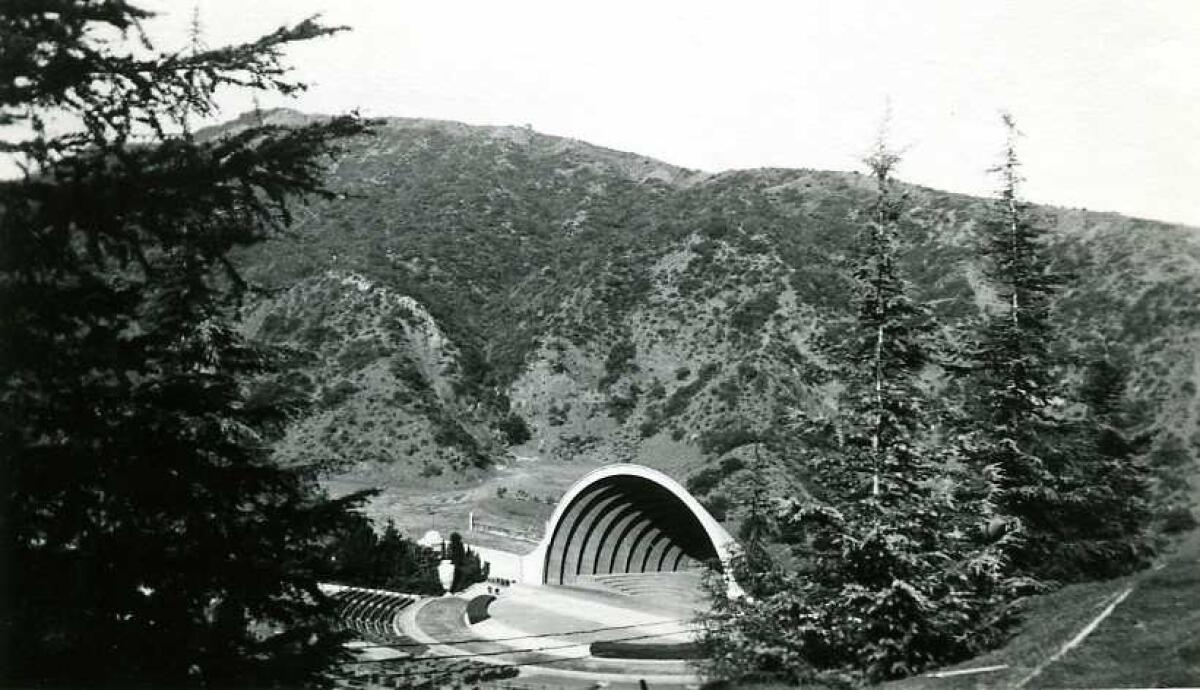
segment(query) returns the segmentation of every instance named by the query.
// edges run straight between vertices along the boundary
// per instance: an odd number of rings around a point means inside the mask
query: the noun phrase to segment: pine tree
[[[440,595],[443,591],[437,573],[438,553],[433,549],[425,547],[411,540],[403,538],[393,522],[389,519],[384,531],[372,550],[372,562],[373,566],[371,586],[412,594]]]
[[[762,459],[760,452],[764,442],[758,439],[754,444],[753,458],[743,495],[738,502],[745,507],[738,534],[744,557],[744,566],[748,576],[748,583],[752,586],[761,579],[762,575],[774,569],[774,563],[768,548],[768,540],[776,529],[774,522],[770,503],[771,493],[768,485],[770,474],[767,463]]]
[[[488,576],[488,566],[482,562],[478,554],[467,547],[458,532],[452,532],[450,537],[448,557],[455,566],[454,581],[450,590],[457,593],[475,583],[485,581]]]
[[[1009,529],[1024,529],[1026,536],[1017,565],[1026,568],[1044,556],[1042,543],[1047,528],[1054,518],[1054,504],[1059,487],[1051,458],[1039,453],[1049,445],[1039,440],[1060,435],[1050,406],[1055,398],[1049,360],[1049,301],[1055,283],[1040,247],[1045,241],[1045,230],[1033,220],[1031,207],[1017,196],[1020,179],[1016,145],[1017,132],[1012,117],[1003,115],[1008,137],[1001,164],[992,170],[1000,176],[1001,188],[983,228],[983,253],[987,260],[987,274],[999,298],[1000,308],[985,321],[977,357],[982,375],[982,406],[977,415],[981,424],[984,462],[998,478],[1000,512],[1012,521]]]
[[[1124,392],[1129,373],[1128,366],[1119,356],[1104,354],[1090,362],[1079,397],[1087,410],[1086,417],[1075,424],[1080,440],[1086,509],[1077,511],[1074,527],[1087,544],[1085,555],[1089,576],[1102,578],[1122,575],[1147,565],[1154,554],[1153,542],[1148,530],[1151,517],[1149,473],[1144,459],[1151,445],[1151,434],[1134,430],[1138,425],[1129,411]]]
[[[790,522],[795,554],[805,567],[772,583],[774,592],[746,601],[718,601],[714,615],[706,620],[705,646],[711,657],[708,673],[769,676],[791,681],[876,681],[905,675],[976,652],[992,642],[1002,621],[985,618],[1009,596],[1012,583],[1003,577],[1004,564],[999,550],[975,543],[979,512],[959,502],[952,472],[953,448],[936,445],[917,378],[927,363],[928,314],[908,298],[898,267],[903,203],[891,173],[899,158],[881,139],[868,160],[877,191],[864,214],[862,236],[854,270],[856,316],[835,356],[846,388],[836,419],[815,421],[806,436],[815,501],[794,501],[783,507],[784,520]],[[766,589],[755,582],[750,591]]]
[[[1139,565],[1147,549],[1139,528],[1127,525],[1124,548],[1115,548],[1111,530],[1096,529],[1097,510],[1123,509],[1107,498],[1120,484],[1137,473],[1119,471],[1115,465],[1126,461],[1107,458],[1094,444],[1092,427],[1074,422],[1067,414],[1069,393],[1060,383],[1051,349],[1056,337],[1051,312],[1051,298],[1060,281],[1051,269],[1046,248],[1047,232],[1035,216],[1032,207],[1020,198],[1020,164],[1016,151],[1018,133],[1012,116],[1002,117],[1008,135],[1001,163],[992,170],[1000,176],[1001,188],[982,227],[982,250],[989,280],[998,297],[999,307],[985,317],[976,348],[978,367],[974,390],[979,391],[974,422],[973,462],[996,480],[995,501],[999,523],[996,530],[1020,534],[1009,543],[1014,566],[1025,574],[1056,581],[1082,579]],[[1128,500],[1136,503],[1144,492],[1135,492]],[[1114,563],[1115,552],[1125,552]]]
[[[336,32],[309,20],[243,45],[169,53],[156,51],[139,26],[151,13],[121,0],[52,0],[0,4],[0,124],[10,126],[0,147],[23,166],[23,176],[0,182],[0,563],[4,571],[0,631],[5,656],[0,673],[5,684],[87,686],[310,686],[327,684],[329,666],[344,655],[316,581],[328,568],[327,550],[357,498],[325,499],[306,468],[280,468],[270,459],[269,434],[291,411],[286,404],[248,405],[248,380],[277,368],[276,354],[243,340],[229,322],[231,310],[246,287],[228,258],[231,251],[281,232],[291,221],[290,204],[298,196],[334,197],[322,185],[324,159],[342,138],[364,131],[357,117],[338,117],[291,129],[265,125],[202,138],[190,134],[192,122],[215,114],[215,93],[228,86],[291,94],[304,87],[289,78],[281,55],[287,45]]]

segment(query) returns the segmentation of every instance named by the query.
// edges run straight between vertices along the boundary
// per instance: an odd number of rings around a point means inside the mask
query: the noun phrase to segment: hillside
[[[771,169],[706,174],[517,127],[475,127],[446,122],[389,118],[330,167],[331,184],[347,198],[308,205],[294,234],[255,248],[237,258],[246,275],[268,291],[247,310],[246,332],[306,352],[288,385],[312,402],[277,444],[281,457],[294,462],[335,461],[334,488],[374,484],[387,489],[374,508],[412,529],[459,526],[467,509],[516,527],[537,526],[555,495],[592,466],[623,459],[658,467],[692,484],[719,516],[732,503],[754,435],[828,401],[814,338],[836,336],[836,323],[847,312],[843,261],[854,236],[851,214],[870,189],[857,173]],[[1200,423],[1200,230],[1102,213],[1043,207],[1040,212],[1054,231],[1057,268],[1072,277],[1056,306],[1070,337],[1063,343],[1065,359],[1082,364],[1101,351],[1128,357],[1134,368],[1127,393],[1156,441],[1150,456],[1165,504],[1194,502]],[[932,301],[948,330],[990,302],[971,248],[984,200],[910,186],[911,244],[904,266],[920,298]],[[785,457],[771,458],[780,493],[802,491]],[[307,116],[274,110],[263,117],[285,123]],[[523,441],[511,411],[527,424],[532,438]]]
[[[1023,619],[1004,645],[966,661],[923,674],[872,686],[889,690],[985,690],[1022,687],[1037,688],[1108,688],[1195,687],[1200,678],[1200,642],[1195,633],[1200,620],[1200,533],[1194,533],[1159,558],[1154,567],[1121,578],[1070,585],[1050,593],[1032,596],[1017,603]],[[783,690],[794,686],[778,683],[737,684],[739,690]]]

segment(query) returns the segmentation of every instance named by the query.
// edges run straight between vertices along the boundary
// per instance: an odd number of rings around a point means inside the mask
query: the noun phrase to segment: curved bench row
[[[645,573],[611,574],[580,576],[573,584],[577,586],[596,586],[630,596],[654,599],[667,599],[689,604],[703,602],[704,596],[700,574],[695,572],[653,572]]]
[[[403,610],[418,600],[418,596],[393,592],[347,587],[331,595],[336,607],[336,613],[342,625],[355,632],[384,636],[391,636],[395,634],[393,623]]]

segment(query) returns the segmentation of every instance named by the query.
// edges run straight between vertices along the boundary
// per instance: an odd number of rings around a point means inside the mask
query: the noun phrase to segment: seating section
[[[572,584],[575,586],[599,589],[658,602],[683,604],[696,608],[703,606],[705,598],[701,585],[701,576],[699,572],[680,571],[673,572],[617,573],[579,576]]]
[[[393,623],[402,611],[419,599],[418,596],[387,591],[348,587],[343,589],[332,595],[340,623],[347,629],[362,635],[377,639],[386,639],[397,636]]]

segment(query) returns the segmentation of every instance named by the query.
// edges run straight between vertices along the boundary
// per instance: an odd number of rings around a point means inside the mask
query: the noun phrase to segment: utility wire
[[[404,672],[363,674],[366,678],[379,679],[418,676],[428,676],[435,678],[446,676],[465,675],[470,669],[446,669],[442,670],[432,669],[421,670],[409,669]],[[487,665],[499,668],[510,668],[530,666],[542,666],[550,664],[569,662],[593,658],[590,654],[581,656],[561,657],[541,660],[505,663],[501,665]],[[440,657],[414,657],[404,659],[408,662],[414,662],[426,660],[435,660]],[[487,662],[477,662],[483,665]]]
[[[379,679],[427,675],[433,678],[438,678],[446,676],[465,675],[470,669],[460,669],[430,670],[420,671],[415,669],[400,673],[363,674],[366,678]],[[537,666],[589,659],[592,655],[561,657],[536,661],[514,662],[502,665],[488,665],[497,668],[510,668],[532,666]],[[415,658],[411,661],[421,660],[419,658]],[[486,662],[478,662],[482,665]],[[496,682],[494,681],[482,681],[486,682]],[[501,681],[506,679],[497,679]]]
[[[416,657],[397,657],[382,659],[373,659],[348,662],[343,665],[361,665],[377,663],[384,663],[402,659],[409,662],[445,659],[459,659],[496,656],[501,655],[539,652],[576,647],[582,643],[571,643],[569,644],[554,645],[532,648],[517,648],[483,652],[471,652],[459,654],[452,654]],[[680,632],[667,632],[665,633],[655,633],[605,640],[605,642],[622,642],[676,635]]]
[[[351,650],[370,649],[418,647],[427,646],[434,644],[448,645],[481,642],[493,642],[508,641],[531,638],[555,637],[576,635],[613,630],[621,630],[635,628],[642,628],[691,621],[687,617],[678,619],[672,619],[651,623],[610,626],[554,633],[538,633],[506,637],[488,638],[467,638],[458,640],[438,641],[433,643],[407,642],[399,642],[391,644],[377,644],[352,647]]]

